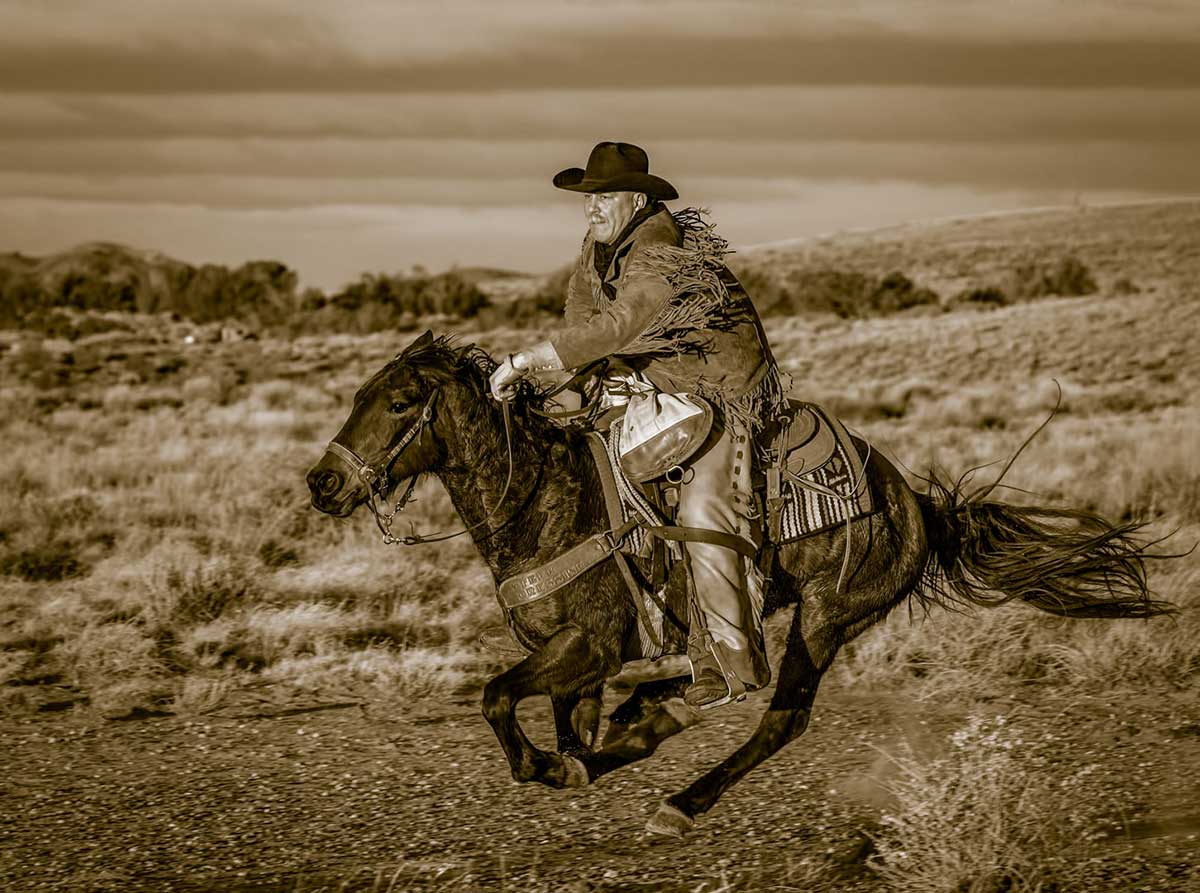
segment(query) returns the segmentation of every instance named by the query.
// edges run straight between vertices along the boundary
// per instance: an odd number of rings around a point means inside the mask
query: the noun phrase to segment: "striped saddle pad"
[[[870,514],[873,509],[871,494],[866,480],[864,460],[848,432],[841,422],[818,405],[792,402],[796,420],[805,422],[804,426],[793,424],[804,431],[808,439],[789,452],[783,489],[786,502],[782,518],[780,544],[791,542],[821,531],[829,527]]]

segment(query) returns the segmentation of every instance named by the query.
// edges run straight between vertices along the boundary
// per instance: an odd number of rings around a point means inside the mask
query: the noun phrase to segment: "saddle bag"
[[[670,394],[646,390],[631,396],[622,421],[618,457],[623,472],[632,481],[643,483],[665,475],[669,469],[684,462],[696,453],[704,443],[713,425],[713,412],[709,403],[702,398],[684,393]]]

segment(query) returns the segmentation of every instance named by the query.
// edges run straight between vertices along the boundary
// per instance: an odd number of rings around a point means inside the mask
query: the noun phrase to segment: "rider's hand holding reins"
[[[489,383],[491,394],[495,400],[503,401],[511,398],[515,392],[515,384],[530,373],[562,370],[564,367],[552,343],[548,341],[544,341],[506,357],[489,377]]]
[[[502,402],[511,399],[516,390],[515,385],[526,374],[515,367],[516,356],[510,353],[489,376],[489,383],[491,395],[495,400]]]

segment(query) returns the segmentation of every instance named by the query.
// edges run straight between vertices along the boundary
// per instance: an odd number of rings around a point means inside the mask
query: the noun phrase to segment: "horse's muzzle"
[[[322,468],[318,466],[308,472],[306,480],[311,496],[311,504],[321,512],[341,517],[347,516],[353,511],[354,503],[352,499],[337,499],[338,495],[342,492],[346,480],[340,472],[330,468]]]

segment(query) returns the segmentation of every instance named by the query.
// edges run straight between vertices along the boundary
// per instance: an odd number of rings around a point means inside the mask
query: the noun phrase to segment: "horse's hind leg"
[[[701,716],[699,711],[684,704],[681,696],[691,677],[678,677],[639,684],[632,696],[615,710],[600,750],[579,756],[591,781],[653,754],[662,742],[698,722]]]
[[[647,825],[647,830],[680,837],[692,827],[694,818],[710,809],[724,791],[806,729],[818,686],[824,671],[832,661],[836,647],[825,649],[816,662],[803,637],[799,609],[792,624],[776,690],[768,708],[751,739],[723,762],[711,770],[682,792],[669,798]]]
[[[602,746],[607,748],[629,734],[631,730],[650,717],[651,713],[666,700],[681,697],[690,679],[687,675],[670,678],[639,682],[629,697],[614,709],[610,715]]]
[[[549,694],[562,700],[575,691],[594,689],[615,669],[598,654],[582,631],[570,627],[557,633],[534,653],[487,684],[483,696],[483,713],[496,735],[508,759],[514,779],[521,782],[539,781],[553,787],[582,786],[589,782],[581,762],[572,756],[542,751],[532,744],[516,720],[516,705],[525,698],[537,694]]]
[[[590,750],[596,739],[599,726],[601,706],[600,690],[602,685],[586,691],[576,691],[561,695],[551,694],[551,702],[555,721],[558,752],[569,754]]]

